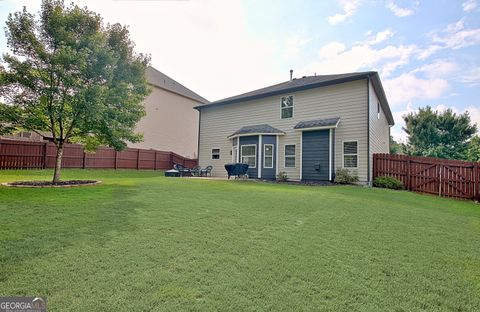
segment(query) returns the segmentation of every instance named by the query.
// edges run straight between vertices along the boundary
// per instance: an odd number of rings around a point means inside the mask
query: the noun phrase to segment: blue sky
[[[442,111],[449,107],[458,112],[470,111],[473,120],[480,124],[480,0],[402,1],[398,0],[280,1],[267,0],[223,1],[208,0],[172,1],[164,0],[154,1],[111,1],[75,0],[77,4],[86,6],[102,15],[106,22],[118,22],[129,26],[138,51],[151,54],[153,66],[210,100],[215,100],[287,80],[290,69],[294,69],[294,76],[373,70],[378,70],[397,124],[391,132],[398,139],[405,140],[401,115],[427,105]],[[40,1],[5,1],[0,1],[0,22],[3,26],[8,13],[18,10],[24,5],[32,12],[38,12]],[[0,52],[7,52],[5,37],[0,33]]]

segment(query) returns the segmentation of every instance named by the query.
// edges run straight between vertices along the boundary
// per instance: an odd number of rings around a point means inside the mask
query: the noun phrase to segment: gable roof
[[[295,79],[245,93],[220,100],[212,102],[208,104],[195,107],[196,109],[200,110],[204,108],[236,103],[248,101],[286,93],[306,90],[316,88],[364,79],[370,79],[379,99],[388,121],[391,126],[395,123],[382,85],[378,73],[374,71],[369,71],[367,72],[360,72],[329,75],[323,75],[309,76]]]
[[[193,100],[203,104],[210,103],[209,101],[199,95],[176,81],[165,74],[150,66],[149,65],[146,72],[147,74],[147,81],[152,85],[165,90],[175,93]]]

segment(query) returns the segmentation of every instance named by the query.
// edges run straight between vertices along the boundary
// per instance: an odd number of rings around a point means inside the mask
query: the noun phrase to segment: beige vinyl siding
[[[193,108],[201,103],[180,95],[155,86],[151,86],[152,92],[144,101],[146,114],[137,125],[136,132],[143,134],[144,138],[143,142],[137,143],[129,143],[129,147],[149,149],[155,149],[165,151],[172,151],[183,156],[193,158],[197,158],[198,132],[198,125],[199,121],[198,112]]]
[[[348,140],[357,140],[359,145],[359,164],[358,173],[361,181],[365,182],[367,177],[367,85],[366,79],[331,86],[284,94],[256,100],[201,109],[199,162],[201,166],[213,165],[213,176],[227,176],[223,165],[231,161],[232,141],[227,137],[243,126],[263,124],[268,124],[285,132],[285,136],[280,136],[278,142],[278,170],[286,172],[291,179],[297,180],[301,178],[301,132],[292,128],[300,121],[337,117],[341,117],[341,122],[336,130],[335,141],[335,168],[343,167],[342,150],[342,142]],[[280,104],[281,96],[294,95],[294,118],[281,119]],[[284,168],[284,147],[289,144],[296,144],[296,168]],[[220,148],[220,160],[212,160],[210,156],[212,146]]]
[[[378,119],[377,112],[377,104],[379,100],[374,89],[371,83],[369,85],[370,117],[369,115],[370,125],[370,164],[371,162],[370,171],[370,177],[373,178],[373,153],[389,153],[389,125],[385,114],[380,104],[380,119]]]

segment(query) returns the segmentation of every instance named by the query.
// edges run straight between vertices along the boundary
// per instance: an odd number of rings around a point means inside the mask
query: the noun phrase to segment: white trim
[[[280,96],[280,119],[289,119],[294,118],[295,114],[295,98],[294,94],[290,94],[288,95]],[[292,116],[287,118],[282,118],[282,98],[285,97],[290,97],[288,96],[292,96]]]
[[[358,169],[359,167],[359,145],[358,140],[342,140],[342,168],[347,169]],[[345,167],[344,160],[345,153],[344,152],[344,143],[347,142],[356,142],[357,144],[357,153],[355,154],[346,154],[349,155],[357,155],[357,166],[355,167]]]
[[[228,136],[227,139],[233,139],[238,137],[251,136],[268,135],[273,135],[277,136],[281,135],[285,135],[285,133],[246,133],[244,134],[239,134]]]
[[[333,180],[332,179],[332,132],[333,132],[331,128],[329,131],[329,181]],[[357,148],[358,150],[358,146],[357,144]]]
[[[234,162],[239,163],[240,161],[240,137],[238,137],[237,140],[237,146],[236,157],[236,161]]]
[[[299,168],[300,174],[299,172],[300,180],[302,180],[303,176],[303,132],[301,132],[300,141],[300,164]]]
[[[243,147],[245,147],[254,146],[255,148],[255,167],[250,166],[249,168],[253,169],[257,168],[257,144],[245,144],[241,145],[241,149],[243,149]],[[243,158],[243,152],[240,153],[240,158]],[[242,162],[242,159],[240,159],[240,162]],[[253,157],[251,156],[246,156],[249,157]]]
[[[284,144],[284,169],[291,168],[296,169],[296,156],[297,158],[296,154],[297,152],[296,145],[298,144],[293,143],[295,144]],[[294,167],[286,167],[286,146],[290,146],[291,145],[295,146],[295,155],[294,153],[295,160]],[[290,156],[288,157],[293,157],[291,156]]]
[[[262,145],[263,147],[262,140],[262,135],[259,135],[258,142],[259,146],[258,153],[258,165],[257,176],[260,180],[261,177],[262,171]]]
[[[212,147],[211,150],[211,160],[220,160],[221,156],[220,157],[221,153],[221,149],[218,147]],[[218,151],[218,158],[214,159],[213,156],[213,151],[214,149],[218,149],[219,153]]]
[[[271,169],[273,168],[274,154],[274,144],[264,144],[263,147],[263,168],[267,169]],[[270,167],[266,167],[265,164],[265,160],[266,156],[265,149],[267,146],[271,146],[272,147],[271,151],[272,149],[272,165]]]
[[[275,164],[276,166],[275,177],[276,179],[279,172],[279,142],[279,138],[280,137],[276,136],[276,150],[275,159],[276,163]]]

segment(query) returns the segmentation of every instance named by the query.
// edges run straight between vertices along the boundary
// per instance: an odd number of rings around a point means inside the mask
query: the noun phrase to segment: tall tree
[[[397,142],[390,134],[390,154],[405,154],[405,144],[400,142]]]
[[[456,114],[450,108],[443,112],[434,111],[430,106],[424,108],[420,108],[418,112],[408,114],[404,116],[405,124],[404,130],[408,135],[407,152],[412,155],[443,158],[450,159],[464,159],[469,139],[476,133],[477,129],[475,124],[471,125],[471,120],[468,112],[461,114]]]
[[[9,15],[5,27],[8,46],[13,54],[3,54],[4,66],[0,66],[0,97],[6,102],[0,105],[0,127],[4,131],[15,128],[33,131],[50,131],[57,149],[53,183],[60,181],[60,176],[64,144],[70,140],[88,143],[90,148],[99,144],[109,145],[118,150],[125,148],[127,141],[138,142],[143,138],[134,132],[135,125],[145,113],[144,108],[141,102],[149,93],[145,72],[149,62],[149,57],[134,52],[134,43],[130,40],[128,28],[118,24],[105,25],[99,15],[87,9],[72,4],[66,7],[62,0],[43,0],[38,17],[28,12],[24,6],[22,11]]]
[[[468,144],[466,152],[466,160],[476,162],[480,162],[480,136],[476,134],[468,143]]]

